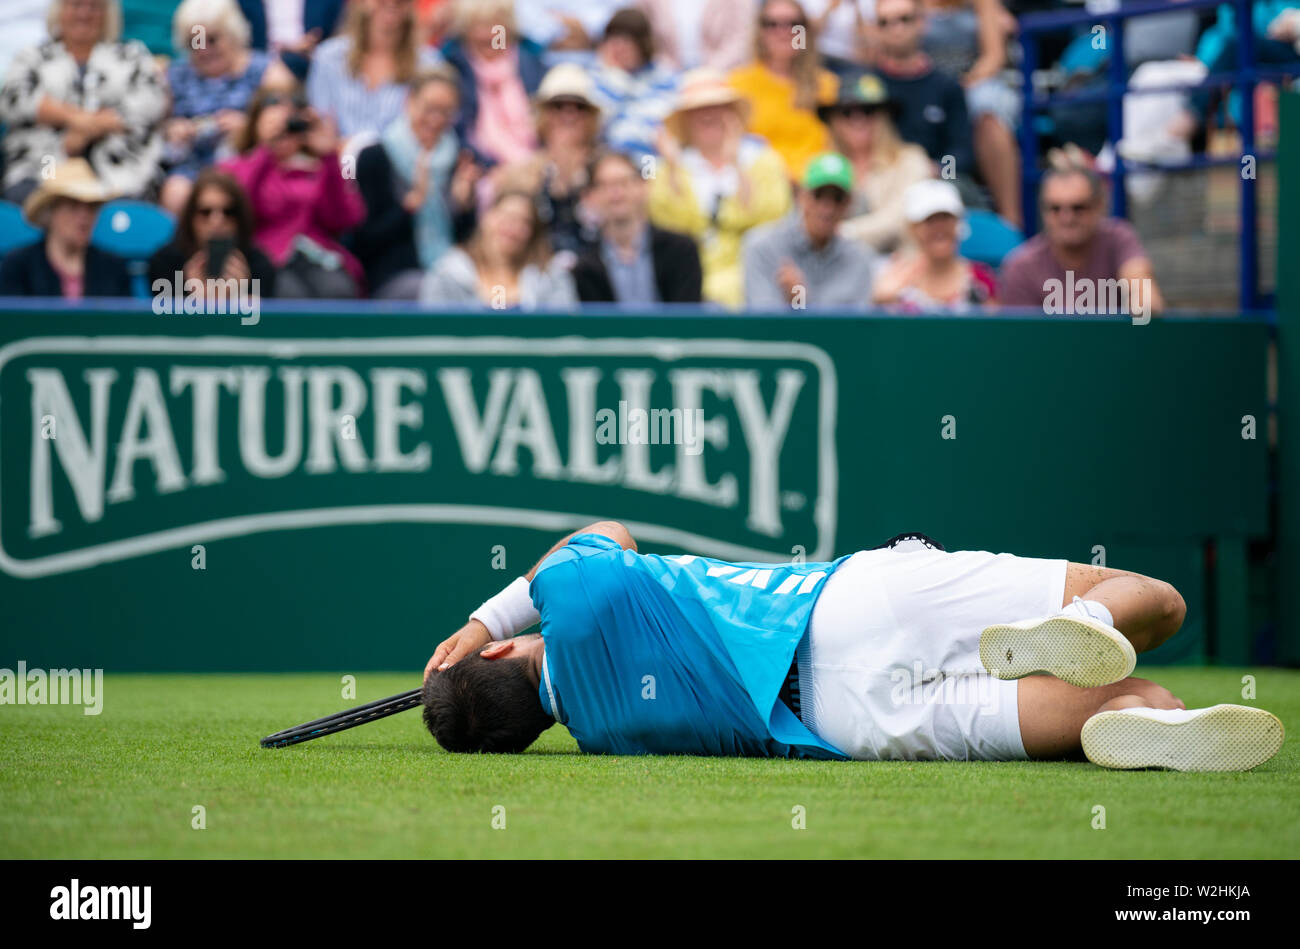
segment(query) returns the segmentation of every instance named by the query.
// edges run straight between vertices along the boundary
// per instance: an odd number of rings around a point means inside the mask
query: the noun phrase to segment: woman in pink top
[[[353,184],[344,178],[338,152],[339,138],[331,121],[307,107],[302,93],[263,89],[250,101],[248,121],[239,148],[241,156],[223,164],[223,169],[234,175],[248,195],[255,215],[254,239],[278,267],[277,296],[303,298],[351,298],[359,296],[363,287],[363,270],[358,260],[339,243],[338,237],[364,220],[366,206]]]

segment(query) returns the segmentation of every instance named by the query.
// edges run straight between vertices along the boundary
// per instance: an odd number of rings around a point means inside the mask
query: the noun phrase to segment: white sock
[[[1071,616],[1081,618],[1089,618],[1100,621],[1113,628],[1114,624],[1112,615],[1106,606],[1097,601],[1088,601],[1076,596],[1070,604],[1062,609],[1059,615]]]

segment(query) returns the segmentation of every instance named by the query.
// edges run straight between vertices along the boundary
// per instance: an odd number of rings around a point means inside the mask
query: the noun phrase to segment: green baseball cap
[[[848,193],[852,192],[854,179],[853,170],[847,158],[838,152],[825,152],[812,159],[805,170],[801,183],[803,188],[810,191],[829,185],[835,186]]]

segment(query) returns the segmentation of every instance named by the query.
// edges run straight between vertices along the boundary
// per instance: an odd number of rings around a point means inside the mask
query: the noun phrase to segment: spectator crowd
[[[1042,230],[1007,255],[981,252],[975,221],[1016,235],[1024,224],[1022,158],[1016,137],[1024,104],[1014,61],[1017,14],[1054,5],[981,0],[221,0],[22,0],[0,17],[2,195],[41,236],[9,251],[0,263],[0,294],[78,297],[138,294],[127,265],[93,241],[98,209],[119,198],[154,204],[173,224],[170,238],[147,263],[148,279],[258,279],[263,297],[408,300],[463,307],[565,309],[586,302],[638,306],[699,302],[757,310],[890,307],[906,312],[972,312],[998,305],[1040,307],[1052,279],[1145,280],[1160,300],[1149,258],[1130,224],[1107,216],[1107,183],[1095,157],[1105,149],[1085,109],[1043,117],[1049,151],[1025,157],[1043,170],[1036,211]],[[1183,9],[1134,20],[1124,48],[1134,73],[1152,64],[1231,70],[1239,44],[1230,7],[1202,19]],[[1141,157],[1175,142],[1202,146],[1209,127],[1240,114],[1240,102],[1200,90],[1170,99],[1123,147]],[[1259,2],[1252,29],[1260,62],[1300,62],[1300,3]],[[1085,87],[1105,72],[1105,57],[1081,33],[1053,52],[1066,82]]]

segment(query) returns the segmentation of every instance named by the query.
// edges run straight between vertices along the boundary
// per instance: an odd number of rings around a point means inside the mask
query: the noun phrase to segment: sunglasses
[[[195,217],[208,218],[218,216],[229,218],[234,218],[235,215],[233,207],[226,205],[221,206],[215,206],[197,207],[195,210]]]
[[[556,112],[585,113],[595,110],[586,103],[574,100],[553,100],[545,104],[547,109]]]
[[[1058,215],[1068,210],[1074,214],[1081,215],[1091,210],[1093,205],[1086,203],[1059,204],[1045,204],[1045,210],[1051,214]]]
[[[759,25],[764,29],[768,30],[780,28],[787,30],[792,30],[797,27],[803,27],[805,24],[800,20],[795,19],[781,20],[762,18]]]
[[[897,17],[889,18],[879,18],[877,21],[879,28],[887,28],[893,24],[907,25],[913,23],[917,18],[915,14],[905,14]]]
[[[850,199],[850,195],[837,187],[828,185],[817,188],[811,192],[812,197],[819,202],[823,202],[828,201],[838,206],[846,205]]]
[[[880,107],[861,105],[834,106],[830,111],[831,118],[838,118],[851,119],[857,117],[869,117],[881,111]]]

